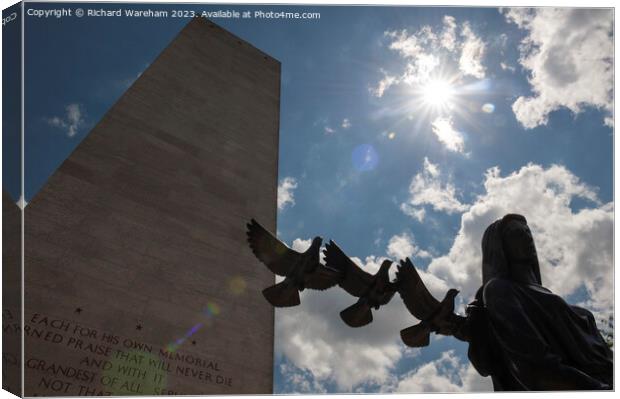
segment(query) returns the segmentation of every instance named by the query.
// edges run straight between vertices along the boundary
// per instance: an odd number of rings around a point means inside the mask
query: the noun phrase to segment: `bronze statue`
[[[374,275],[364,271],[349,258],[331,239],[324,250],[326,265],[331,268],[343,272],[343,277],[338,283],[340,287],[350,294],[360,299],[357,302],[339,313],[345,323],[352,327],[360,327],[369,324],[373,319],[371,308],[379,309],[379,307],[388,303],[396,292],[395,285],[389,281],[389,271],[392,261],[387,260],[383,261],[378,272]]]
[[[253,219],[247,225],[248,242],[254,254],[263,263],[274,273],[285,278],[282,282],[278,283],[263,290],[263,295],[274,307],[288,307],[295,306],[300,304],[299,292],[307,288],[324,290],[337,284],[341,277],[341,273],[324,266],[319,262],[322,239],[318,237],[314,238],[309,249],[303,253],[298,252],[289,248]]]
[[[441,302],[432,296],[422,281],[417,271],[408,257],[405,261],[401,260],[398,268],[396,282],[399,294],[410,313],[422,322],[404,329],[400,331],[401,338],[406,345],[413,347],[422,347],[428,345],[431,331],[439,332],[443,332],[445,321],[449,319],[454,311],[454,300],[459,291],[455,289],[450,289]]]
[[[298,291],[305,287],[325,289],[337,284],[351,295],[359,297],[358,302],[341,312],[341,318],[351,327],[359,327],[372,322],[372,306],[376,309],[388,303],[397,290],[408,310],[421,322],[400,331],[404,344],[415,347],[428,346],[431,332],[448,335],[469,343],[468,356],[476,370],[483,376],[492,376],[494,391],[547,390],[590,390],[613,389],[613,355],[597,328],[592,312],[569,304],[543,286],[535,244],[524,216],[509,214],[487,227],[482,239],[482,284],[463,317],[454,313],[454,299],[458,291],[451,288],[441,302],[432,296],[409,259],[401,260],[395,282],[390,281],[388,272],[392,262],[386,259],[375,276],[363,271],[331,240],[325,247],[326,266],[319,264],[320,237],[315,238],[310,249],[303,254],[291,250],[253,220],[248,226],[249,242],[256,256],[275,273],[286,277],[284,281],[264,290],[265,296],[274,306],[293,306],[299,303]]]
[[[492,376],[494,391],[547,390],[596,390],[613,388],[613,356],[597,328],[593,315],[588,310],[567,304],[563,299],[542,286],[542,282],[535,245],[525,217],[513,214],[509,214],[487,227],[482,240],[482,285],[475,296],[475,300],[467,307],[467,317],[452,315],[445,321],[441,333],[452,335],[461,340],[469,342],[468,357],[478,372],[484,376]]]

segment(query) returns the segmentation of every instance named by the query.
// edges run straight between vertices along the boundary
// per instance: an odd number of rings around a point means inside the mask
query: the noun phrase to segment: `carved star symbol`
[[[79,313],[78,314],[82,312],[82,309],[79,307],[75,309],[75,313]]]
[[[142,329],[142,325],[140,324],[139,323],[136,327],[137,330],[141,330]]]

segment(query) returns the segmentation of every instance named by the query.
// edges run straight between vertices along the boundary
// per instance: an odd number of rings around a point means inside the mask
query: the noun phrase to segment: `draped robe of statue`
[[[468,306],[466,318],[456,316],[452,333],[456,338],[469,342],[468,357],[478,372],[484,376],[492,376],[494,391],[549,390],[588,390],[613,389],[613,355],[598,330],[592,313],[585,309],[567,304],[564,300],[543,286],[534,242],[524,216],[510,214],[490,225],[485,232],[482,241],[483,263],[483,285],[477,292],[475,300]]]

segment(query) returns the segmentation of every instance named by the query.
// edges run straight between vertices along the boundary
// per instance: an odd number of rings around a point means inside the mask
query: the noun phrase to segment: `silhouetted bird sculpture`
[[[430,331],[436,331],[441,333],[442,324],[446,321],[453,315],[454,307],[454,299],[459,292],[457,289],[450,289],[446,294],[443,300],[440,302],[428,291],[417,271],[408,257],[405,261],[401,260],[397,270],[396,284],[399,293],[409,312],[421,322],[413,326],[403,329],[400,333],[403,341],[406,345],[413,347],[421,347],[429,345]]]
[[[253,219],[247,225],[248,229],[247,234],[249,244],[255,256],[274,273],[285,278],[283,281],[267,288],[262,291],[265,298],[275,307],[288,307],[295,306],[300,304],[299,292],[306,288],[324,290],[337,284],[343,273],[328,268],[320,264],[320,249],[322,242],[321,237],[315,237],[312,241],[310,248],[303,253],[298,252],[288,247]]]
[[[345,323],[352,327],[360,327],[369,324],[373,319],[371,308],[379,309],[380,306],[388,303],[393,296],[396,290],[394,284],[389,281],[389,276],[388,271],[393,261],[387,260],[383,261],[378,272],[374,275],[365,272],[350,259],[331,239],[324,250],[326,266],[339,271],[343,273],[343,277],[339,281],[338,285],[350,294],[360,298],[357,302],[339,313]]]

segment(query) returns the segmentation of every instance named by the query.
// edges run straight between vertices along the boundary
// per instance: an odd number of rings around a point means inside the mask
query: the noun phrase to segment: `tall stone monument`
[[[193,19],[97,124],[25,208],[24,302],[24,395],[32,395],[266,394],[272,392],[274,315],[272,307],[261,297],[261,289],[273,283],[273,275],[256,260],[246,243],[245,224],[252,216],[274,232],[276,225],[280,71],[280,62],[204,18]]]
[[[21,313],[22,287],[21,278],[22,274],[21,261],[21,239],[22,235],[21,226],[21,210],[7,192],[3,190],[2,197],[2,280],[3,284],[2,297],[2,388],[17,395],[21,394],[22,358]]]

